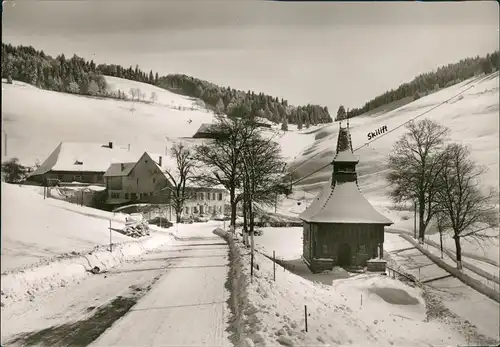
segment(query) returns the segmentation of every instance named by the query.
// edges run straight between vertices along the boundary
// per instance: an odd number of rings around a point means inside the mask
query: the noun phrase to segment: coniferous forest
[[[242,116],[249,115],[265,118],[276,123],[295,124],[300,127],[333,122],[327,107],[317,105],[291,106],[286,100],[260,93],[237,90],[230,87],[222,87],[210,82],[181,74],[170,74],[164,77],[153,71],[146,72],[141,70],[138,65],[126,68],[116,64],[104,64],[96,65],[93,60],[88,61],[75,55],[69,59],[62,54],[54,58],[30,46],[14,46],[2,43],[2,77],[9,82],[16,80],[31,84],[43,89],[90,96],[128,99],[128,91],[109,92],[104,75],[112,76],[154,85],[172,92],[203,100],[205,106],[215,112]],[[415,99],[437,89],[447,87],[482,73],[490,73],[498,69],[499,65],[498,51],[483,57],[462,59],[457,63],[441,67],[435,71],[419,75],[411,82],[402,84],[398,88],[386,92],[369,101],[362,107],[348,110],[345,115],[350,118],[363,114],[383,105],[408,97]]]
[[[499,70],[499,51],[495,52],[484,57],[479,57],[462,59],[457,63],[446,65],[448,66],[439,67],[436,71],[422,74],[413,79],[411,82],[402,84],[396,89],[391,90],[384,93],[367,102],[363,107],[350,109],[346,114],[347,118],[351,118],[368,112],[376,108],[407,97],[411,97],[415,100],[424,95],[442,88],[448,87],[483,73],[488,74]]]

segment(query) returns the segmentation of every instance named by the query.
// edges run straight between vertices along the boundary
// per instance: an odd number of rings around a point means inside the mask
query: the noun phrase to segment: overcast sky
[[[183,73],[235,88],[263,92],[288,99],[292,104],[317,103],[329,106],[332,116],[341,103],[350,108],[360,106],[366,101],[387,90],[409,81],[418,74],[469,56],[483,55],[499,49],[499,10],[497,2],[459,2],[341,3],[327,2],[311,3],[234,0],[215,1],[207,0],[165,0],[157,1],[99,0],[81,1],[11,0],[3,4],[3,42],[30,45],[54,55],[61,53],[68,55],[76,54],[99,63],[114,63],[128,66],[138,64],[143,69],[157,71],[161,74]]]

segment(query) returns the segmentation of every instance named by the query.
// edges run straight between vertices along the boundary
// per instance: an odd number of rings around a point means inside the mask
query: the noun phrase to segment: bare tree
[[[136,100],[135,99],[137,96],[137,89],[135,88],[131,88],[130,87],[129,92],[131,96],[132,100]]]
[[[433,217],[434,213],[433,199],[438,174],[442,169],[442,148],[449,133],[449,129],[432,120],[425,119],[416,123],[412,122],[407,126],[407,131],[396,143],[393,150],[389,156],[388,165],[389,173],[387,178],[393,188],[390,194],[395,203],[408,202],[417,202],[419,215],[419,240],[423,242],[426,228]]]
[[[176,143],[171,149],[171,155],[175,160],[176,166],[173,172],[167,170],[166,173],[171,182],[171,186],[167,186],[171,193],[171,199],[176,215],[176,221],[178,224],[181,220],[181,217],[185,202],[191,197],[185,186],[192,180],[194,176],[195,162],[191,155],[190,151],[181,143]]]
[[[272,139],[274,138],[266,139],[259,133],[255,133],[253,137],[248,140],[240,163],[243,183],[243,194],[239,195],[237,199],[243,198],[244,226],[244,233],[247,234],[248,228],[251,235],[254,233],[254,226],[255,214],[253,210],[253,203],[259,203],[269,206],[275,203],[276,195],[282,193],[283,188],[284,162],[281,153],[281,149],[278,143]]]
[[[449,144],[444,151],[445,155],[443,169],[438,175],[438,186],[435,198],[435,203],[446,215],[453,233],[453,238],[455,242],[457,262],[457,268],[462,269],[460,238],[468,237],[480,239],[491,237],[483,231],[498,226],[497,208],[498,204],[498,196],[492,188],[488,194],[482,193],[479,187],[479,179],[485,169],[478,166],[469,158],[469,151],[465,146],[458,144]]]
[[[241,175],[240,173],[242,157],[248,140],[259,130],[254,122],[245,117],[230,117],[216,116],[217,121],[209,131],[213,133],[215,138],[211,141],[197,146],[195,150],[194,156],[196,160],[206,167],[209,172],[203,176],[198,176],[198,179],[209,185],[222,185],[229,191],[231,210],[231,219],[230,224],[234,231],[236,219],[237,199],[236,190],[241,187]],[[242,109],[236,111],[246,115],[247,110]]]
[[[158,98],[156,92],[151,92],[150,100],[153,104],[154,103],[156,102]]]
[[[138,88],[130,88],[129,92],[131,96],[132,100],[136,100],[139,101],[143,94],[142,94],[140,89]]]
[[[439,210],[439,207],[438,209],[435,213],[436,224],[438,231],[440,239],[440,244],[441,258],[443,258],[443,235],[450,227],[450,220],[448,214],[443,210]]]

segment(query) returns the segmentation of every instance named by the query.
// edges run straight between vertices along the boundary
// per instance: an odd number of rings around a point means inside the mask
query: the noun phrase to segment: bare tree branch
[[[411,202],[418,202],[419,214],[419,239],[423,241],[425,230],[434,216],[434,193],[438,183],[436,178],[442,169],[442,148],[449,133],[449,129],[429,119],[425,119],[418,122],[411,122],[407,127],[407,131],[396,143],[391,154],[389,155],[388,164],[389,173],[387,178],[393,188],[390,195],[394,203]]]
[[[457,258],[457,267],[461,269],[461,250],[460,239],[466,237],[477,239],[486,239],[492,236],[481,232],[498,227],[498,216],[497,212],[498,202],[498,196],[493,189],[487,194],[482,194],[476,181],[485,169],[478,166],[469,158],[470,154],[465,146],[458,144],[450,144],[444,149],[443,168],[439,174],[436,192],[436,204],[449,221],[455,242]]]

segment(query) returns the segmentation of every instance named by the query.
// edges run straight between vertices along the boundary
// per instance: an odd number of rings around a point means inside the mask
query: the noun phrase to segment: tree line
[[[483,57],[466,58],[459,61],[459,62],[440,67],[435,71],[422,74],[413,79],[411,82],[401,84],[398,88],[386,92],[365,103],[361,108],[353,108],[347,111],[341,104],[342,111],[339,109],[336,120],[341,120],[340,115],[344,117],[351,118],[361,115],[384,105],[409,97],[415,100],[422,96],[438,90],[458,83],[483,73],[488,74],[499,70],[499,51],[496,51]]]
[[[498,194],[494,188],[481,187],[481,176],[486,169],[476,164],[470,157],[469,149],[462,144],[454,143],[449,141],[450,129],[428,118],[421,121],[409,123],[407,130],[396,143],[388,159],[388,167],[389,171],[387,178],[391,187],[390,195],[395,204],[409,203],[415,206],[418,216],[418,239],[422,244],[431,221],[435,220],[440,237],[441,252],[443,252],[442,238],[444,233],[450,233],[455,243],[457,262],[457,268],[461,269],[461,238],[468,238],[484,239],[492,236],[487,231],[498,226]]]
[[[19,46],[15,47],[10,44],[6,44],[2,43],[2,50],[1,54],[2,62],[2,78],[6,78],[8,83],[12,83],[12,80],[18,80],[38,87],[44,89],[62,92],[95,96],[108,96],[106,80],[102,74],[96,69],[96,65],[92,60],[89,62],[75,55],[68,60],[63,53],[54,58],[46,54],[42,51],[37,51],[31,46]]]
[[[256,93],[252,91],[243,91],[234,89],[230,87],[222,87],[210,82],[182,74],[171,74],[164,77],[160,77],[157,85],[167,90],[203,100],[206,105],[218,114],[228,114],[233,113],[233,108],[242,107],[248,110],[252,116],[264,118],[276,123],[285,123],[283,130],[287,130],[287,123],[296,124],[300,129],[313,125],[332,122],[327,106],[323,107],[318,105],[292,106],[288,104],[287,100],[281,99],[261,93]]]

